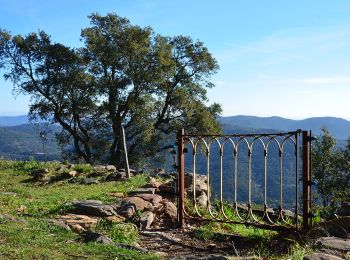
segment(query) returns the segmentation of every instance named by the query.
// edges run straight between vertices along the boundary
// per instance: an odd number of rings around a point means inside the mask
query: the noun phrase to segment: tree
[[[62,132],[58,137],[59,142],[62,146],[66,146],[68,140],[72,140],[73,145],[76,156],[90,163],[93,161],[93,135],[95,123],[92,124],[90,118],[94,116],[96,109],[96,100],[93,79],[85,73],[83,64],[81,59],[76,51],[60,44],[51,42],[50,38],[45,32],[33,33],[23,36],[18,35],[13,37],[7,32],[1,29],[0,34],[0,66],[8,71],[4,75],[5,79],[13,81],[14,86],[14,90],[20,93],[31,95],[30,115],[32,119],[39,118],[60,124],[62,128]]]
[[[338,173],[336,168],[336,164],[338,159],[338,153],[336,150],[336,140],[329,132],[326,128],[323,128],[321,136],[317,138],[312,150],[312,167],[313,177],[316,182],[317,192],[319,195],[323,206],[326,207],[330,205],[331,200],[334,195],[335,189],[336,177]]]
[[[207,107],[206,89],[214,86],[209,79],[218,69],[217,63],[203,43],[184,36],[167,37],[156,35],[150,27],[143,28],[133,25],[126,19],[113,14],[105,15],[91,14],[91,26],[82,30],[83,47],[79,49],[72,49],[57,43],[52,43],[48,35],[43,32],[29,34],[28,36],[12,36],[6,31],[0,31],[0,66],[6,70],[5,77],[13,82],[17,91],[31,95],[30,113],[33,118],[37,117],[47,119],[62,126],[62,132],[58,137],[59,142],[65,150],[73,142],[73,151],[77,159],[81,158],[88,162],[106,161],[118,165],[122,163],[120,130],[122,125],[126,128],[129,157],[132,163],[139,163],[150,157],[155,156],[169,147],[169,138],[173,138],[177,129],[185,127],[188,132],[221,131],[216,119],[222,108],[217,103]]]

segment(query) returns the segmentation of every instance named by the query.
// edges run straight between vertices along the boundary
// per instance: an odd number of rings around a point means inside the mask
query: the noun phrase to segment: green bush
[[[138,231],[135,225],[131,223],[123,223],[125,222],[118,223],[114,223],[110,221],[106,220],[100,220],[96,228],[97,230],[105,234],[109,237],[115,242],[117,243],[132,244],[136,243],[139,239],[139,236]]]
[[[89,164],[78,164],[73,167],[73,170],[77,171],[79,173],[83,173],[88,174],[94,172],[94,168]]]

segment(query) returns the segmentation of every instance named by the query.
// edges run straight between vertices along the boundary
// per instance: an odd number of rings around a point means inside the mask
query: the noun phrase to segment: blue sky
[[[144,26],[150,25],[156,33],[172,36],[182,34],[203,41],[210,51],[218,61],[221,69],[213,79],[216,87],[208,91],[210,102],[215,101],[222,104],[225,116],[238,114],[264,116],[280,116],[297,119],[315,116],[332,116],[350,119],[350,1],[346,0],[329,1],[323,0],[284,1],[254,0],[245,1],[231,0],[224,1],[196,0],[187,1],[145,0],[76,0],[72,1],[14,0],[0,0],[0,27],[10,31],[14,34],[24,34],[42,29],[51,35],[54,40],[73,47],[80,46],[80,29],[89,26],[88,15],[95,11],[104,14],[114,12],[129,19],[132,23]],[[29,97],[20,96],[14,97],[11,92],[11,84],[0,79],[0,115],[11,115],[27,113]]]

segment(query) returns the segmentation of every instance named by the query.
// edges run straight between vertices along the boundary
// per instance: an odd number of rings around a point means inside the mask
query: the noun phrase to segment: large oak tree
[[[220,130],[216,118],[221,109],[218,104],[207,105],[206,89],[213,87],[210,78],[218,69],[217,63],[202,42],[184,36],[166,37],[155,34],[150,27],[142,28],[132,24],[126,19],[113,14],[106,15],[92,14],[90,18],[91,26],[82,30],[81,36],[84,44],[83,48],[73,49],[51,41],[49,36],[44,32],[32,33],[26,36],[12,36],[4,30],[0,30],[0,67],[5,68],[5,78],[13,82],[17,91],[31,96],[30,113],[32,117],[47,119],[62,126],[62,132],[57,138],[64,149],[70,148],[77,159],[81,158],[90,163],[107,161],[116,165],[122,163],[120,130],[122,125],[126,129],[129,156],[132,163],[138,163],[155,156],[167,148],[177,129],[185,127],[188,132],[216,132]]]

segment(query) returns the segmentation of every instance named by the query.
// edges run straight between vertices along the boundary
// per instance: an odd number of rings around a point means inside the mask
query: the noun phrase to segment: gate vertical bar
[[[180,228],[184,228],[184,206],[185,196],[184,191],[185,193],[184,186],[184,174],[185,170],[184,163],[184,137],[183,139],[184,133],[184,129],[182,129],[178,131],[178,137],[177,135],[178,143],[178,194],[178,223]]]
[[[307,131],[303,131],[302,134],[302,153],[303,169],[302,174],[303,196],[303,230],[307,230],[311,228],[312,223],[311,212],[311,136],[309,132]]]

